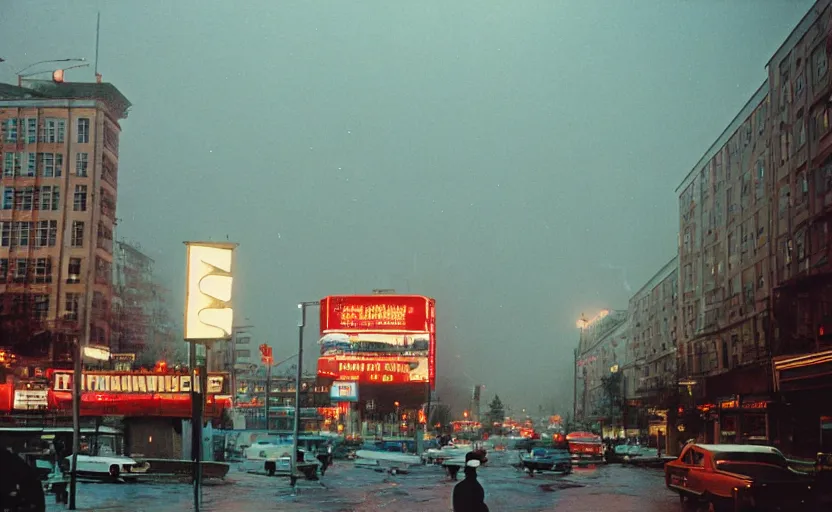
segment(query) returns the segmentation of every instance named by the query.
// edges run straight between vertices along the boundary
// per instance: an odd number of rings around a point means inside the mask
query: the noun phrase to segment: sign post
[[[232,260],[237,243],[185,242],[187,250],[186,265],[187,282],[186,287],[184,330],[184,339],[191,344],[190,353],[192,423],[192,447],[194,511],[199,512],[202,474],[201,467],[202,431],[207,369],[204,364],[198,364],[197,355],[197,344],[205,345],[206,349],[214,342],[231,339],[233,331],[233,311],[231,303],[233,279],[232,274]]]
[[[295,395],[292,446],[291,463],[291,475],[290,479],[294,495],[297,491],[296,485],[297,481],[297,461],[300,414],[300,391],[302,383],[303,349],[303,334],[305,325],[306,307],[321,305],[317,300],[298,303],[298,308],[300,315],[298,323],[298,358],[295,388]]]

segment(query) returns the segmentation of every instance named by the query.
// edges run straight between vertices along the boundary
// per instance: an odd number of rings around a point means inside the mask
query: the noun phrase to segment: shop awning
[[[832,379],[828,378],[832,375],[832,350],[818,352],[794,356],[783,356],[774,359],[773,364],[776,391],[790,391],[810,389],[825,387],[832,387]]]

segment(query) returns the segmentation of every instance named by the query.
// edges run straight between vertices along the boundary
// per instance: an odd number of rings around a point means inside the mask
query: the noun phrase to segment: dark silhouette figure
[[[15,454],[3,449],[0,453],[0,466],[3,476],[0,480],[0,510],[15,512],[45,512],[45,499],[42,484],[35,470]]]
[[[452,503],[454,512],[488,512],[488,508],[484,501],[484,490],[481,484],[477,480],[477,476],[476,469],[479,465],[479,461],[474,458],[470,452],[466,456],[466,465],[464,470],[465,476],[464,480],[456,485],[453,490]]]

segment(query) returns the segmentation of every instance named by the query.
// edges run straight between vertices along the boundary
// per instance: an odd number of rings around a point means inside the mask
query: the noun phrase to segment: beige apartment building
[[[21,354],[58,359],[66,356],[66,339],[76,336],[95,345],[109,345],[112,289],[113,235],[116,209],[120,120],[126,118],[130,103],[113,85],[105,83],[58,83],[32,80],[22,87],[0,84],[0,280],[0,343]]]
[[[627,350],[623,367],[624,416],[626,432],[636,435],[648,433],[654,436],[660,431],[666,436],[673,433],[668,427],[666,419],[669,411],[676,407],[677,393],[677,333],[678,267],[675,255],[630,298],[628,306],[629,330]],[[668,452],[671,448],[663,446]]]
[[[772,345],[774,395],[782,398],[777,407],[770,407],[769,431],[783,449],[794,454],[812,456],[818,451],[832,451],[832,413],[830,367],[832,358],[832,175],[832,75],[828,66],[832,53],[832,8],[830,0],[820,0],[811,8],[768,63],[768,75],[771,86],[773,178],[771,188],[774,251],[772,261],[773,330],[775,334]]]
[[[770,204],[768,191],[772,169],[769,142],[769,91],[767,81],[757,91],[690,172],[677,190],[679,201],[679,242],[680,296],[678,312],[678,360],[680,380],[687,383],[688,408],[706,411],[704,424],[692,427],[691,435],[700,434],[712,442],[731,442],[744,432],[753,437],[766,437],[764,417],[749,415],[744,429],[740,428],[732,411],[743,408],[742,400],[755,405],[764,400],[770,384],[767,351],[770,340]]]

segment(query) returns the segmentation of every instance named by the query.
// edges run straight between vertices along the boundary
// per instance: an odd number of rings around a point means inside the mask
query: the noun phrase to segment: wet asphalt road
[[[259,512],[273,510],[338,512],[392,510],[396,512],[417,511],[426,512],[451,510],[450,497],[455,482],[451,482],[439,467],[428,466],[415,468],[410,474],[394,476],[354,467],[351,462],[337,462],[320,482],[302,481],[297,496],[291,495],[287,479],[252,475],[240,472],[233,466],[225,482],[204,486],[202,512]],[[578,468],[569,476],[539,475],[531,478],[507,464],[514,456],[507,454],[493,454],[487,467],[480,468],[479,477],[486,491],[486,501],[492,511],[545,511],[564,510],[572,512],[663,512],[679,510],[678,498],[665,489],[661,471],[616,465]],[[188,484],[168,483],[140,483],[136,484],[83,484],[79,485],[78,510],[120,512],[178,512],[192,510],[192,489]],[[50,495],[48,511],[66,510],[62,505],[56,505]]]

